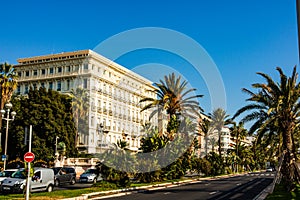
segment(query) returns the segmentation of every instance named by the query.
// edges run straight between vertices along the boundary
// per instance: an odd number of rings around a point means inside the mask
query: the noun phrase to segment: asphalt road
[[[221,178],[216,180],[210,180],[200,181],[196,183],[175,187],[161,189],[157,188],[127,195],[119,194],[119,197],[112,197],[107,199],[112,200],[154,200],[152,199],[167,200],[181,199],[188,200],[251,200],[257,196],[262,190],[272,183],[274,177],[274,173],[270,172],[263,172],[261,173],[252,173],[244,175],[232,177],[225,178]],[[102,199],[100,197],[93,199]]]

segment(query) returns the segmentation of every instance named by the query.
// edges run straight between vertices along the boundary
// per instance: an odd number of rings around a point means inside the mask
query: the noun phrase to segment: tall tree
[[[212,118],[211,126],[217,130],[218,132],[218,152],[221,157],[222,150],[221,152],[221,139],[222,129],[225,125],[230,123],[229,115],[225,113],[227,112],[221,108],[218,108],[212,111],[214,112],[210,114],[211,120]]]
[[[2,110],[4,107],[5,103],[9,102],[14,91],[17,87],[17,83],[18,77],[13,66],[5,62],[4,64],[0,64],[0,81],[1,89],[0,87],[1,93],[1,98],[0,109]],[[0,129],[2,126],[2,120],[0,120]]]
[[[84,134],[84,131],[88,122],[87,115],[88,117],[89,107],[89,95],[87,90],[79,87],[80,88],[72,89],[70,94],[69,94],[72,99],[72,106],[75,122],[77,129],[77,131],[75,137],[75,144],[76,148],[79,144],[78,136],[79,138],[80,134]]]
[[[153,84],[158,88],[151,91],[157,95],[157,98],[145,98],[140,101],[140,103],[145,102],[150,102],[144,106],[141,110],[141,112],[152,108],[159,108],[154,110],[150,116],[151,119],[154,115],[162,110],[166,110],[166,112],[169,116],[169,124],[174,124],[174,120],[178,120],[176,115],[180,114],[186,116],[191,116],[191,114],[197,114],[201,108],[197,99],[204,95],[194,95],[193,92],[197,90],[193,88],[189,89],[187,88],[188,82],[186,81],[181,81],[181,76],[176,77],[174,73],[164,77],[164,81],[160,79],[160,83]],[[167,131],[170,132],[170,125]]]
[[[200,120],[198,124],[199,130],[200,128],[199,132],[200,132],[203,137],[204,135],[205,147],[205,156],[207,156],[208,150],[208,144],[209,136],[211,132],[211,128],[210,121],[208,119],[204,118],[205,119]]]
[[[234,139],[236,144],[235,145],[236,157],[242,157],[240,156],[239,155],[239,149],[241,148],[242,142],[245,138],[247,135],[247,131],[244,127],[243,123],[241,122],[239,122],[237,126],[236,122],[233,122],[233,126],[230,128],[231,132],[231,135]],[[238,163],[236,163],[236,168],[238,172]]]
[[[280,81],[276,83],[271,77],[263,73],[256,73],[265,79],[266,83],[258,83],[252,84],[252,87],[259,91],[253,92],[245,88],[242,90],[251,96],[247,101],[252,102],[238,110],[234,116],[234,118],[245,112],[251,112],[242,119],[243,122],[251,121],[255,121],[249,131],[250,133],[257,132],[258,136],[258,143],[263,136],[272,132],[281,136],[282,138],[282,148],[285,156],[281,171],[283,175],[283,179],[287,182],[288,189],[291,189],[293,185],[293,181],[297,179],[294,172],[293,162],[295,153],[293,146],[293,141],[295,141],[294,135],[299,125],[300,106],[299,102],[300,88],[299,82],[297,82],[298,74],[296,71],[296,67],[294,67],[291,77],[287,77],[283,72],[281,68],[277,67],[276,69],[279,73],[280,77]]]
[[[36,160],[42,159],[43,160],[53,161],[54,159],[56,137],[59,136],[59,142],[64,142],[66,145],[66,157],[72,157],[78,155],[74,146],[75,128],[71,107],[71,100],[69,96],[61,94],[55,91],[49,90],[48,91],[44,88],[40,88],[39,90],[34,90],[30,89],[27,97],[22,96],[18,97],[14,96],[11,100],[17,113],[16,117],[12,124],[13,129],[10,129],[10,132],[8,140],[8,151],[9,159],[11,160],[18,157],[22,157],[28,150],[29,128],[26,135],[25,128],[32,124],[33,129],[32,140],[32,152],[34,152],[36,156]]]

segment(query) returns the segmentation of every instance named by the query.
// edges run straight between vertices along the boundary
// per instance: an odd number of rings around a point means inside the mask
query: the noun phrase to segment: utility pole
[[[28,167],[27,179],[26,186],[26,195],[25,199],[28,200],[29,200],[30,186],[30,179],[31,181],[30,174],[31,166],[31,162],[29,162],[27,163]],[[32,135],[32,125],[30,125],[29,136],[29,152],[31,152]]]

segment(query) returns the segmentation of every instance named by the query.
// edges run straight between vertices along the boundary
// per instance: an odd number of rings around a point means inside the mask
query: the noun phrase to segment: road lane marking
[[[215,192],[211,192],[208,194],[212,195],[217,193],[219,191],[213,191]]]

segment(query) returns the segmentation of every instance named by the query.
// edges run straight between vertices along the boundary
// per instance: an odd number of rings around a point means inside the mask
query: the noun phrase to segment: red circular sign
[[[25,153],[24,157],[24,161],[28,162],[32,162],[34,160],[35,156],[32,152],[28,152],[26,153]]]

